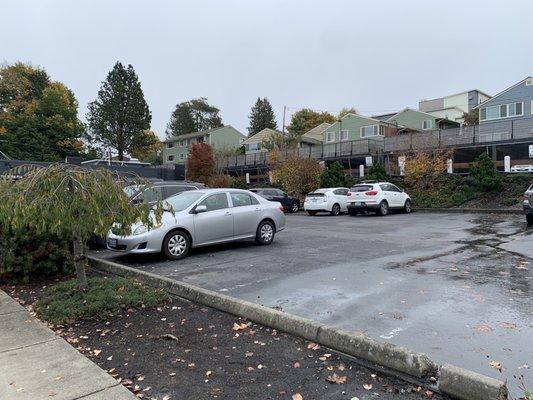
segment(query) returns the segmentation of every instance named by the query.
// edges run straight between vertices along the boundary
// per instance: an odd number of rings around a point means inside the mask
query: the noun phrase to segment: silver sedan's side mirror
[[[206,212],[207,210],[207,206],[205,205],[197,205],[194,209],[194,213],[198,214],[199,213]]]

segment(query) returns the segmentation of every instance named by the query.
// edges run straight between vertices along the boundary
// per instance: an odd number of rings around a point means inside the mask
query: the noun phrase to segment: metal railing
[[[384,152],[392,152],[441,148],[473,145],[494,142],[509,141],[533,138],[533,117],[518,119],[483,123],[479,125],[465,126],[457,128],[453,128],[438,130],[415,132],[394,136],[384,137]]]
[[[352,141],[348,141],[332,143],[324,143],[312,146],[306,146],[279,150],[277,161],[281,161],[294,156],[304,157],[322,160],[323,159],[352,156],[364,156],[377,153],[383,150],[383,137],[377,137],[372,139],[360,139]],[[267,165],[274,161],[268,151],[259,152],[232,156],[220,159],[216,162],[219,168],[223,168],[245,166],[258,166]]]

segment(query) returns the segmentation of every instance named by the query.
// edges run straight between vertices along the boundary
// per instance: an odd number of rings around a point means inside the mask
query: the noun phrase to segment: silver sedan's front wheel
[[[189,237],[185,232],[179,231],[169,232],[165,238],[163,242],[163,251],[166,257],[171,260],[175,260],[183,258],[186,256],[190,249],[190,241]]]
[[[265,245],[271,244],[274,238],[275,233],[275,229],[274,224],[270,221],[262,221],[259,225],[257,229],[256,237],[256,241],[260,244]]]

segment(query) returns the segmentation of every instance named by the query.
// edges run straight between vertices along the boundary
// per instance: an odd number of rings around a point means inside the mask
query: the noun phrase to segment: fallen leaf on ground
[[[111,356],[106,359],[109,361],[111,361],[113,358],[113,356]]]
[[[334,374],[327,377],[326,379],[328,382],[338,384],[342,384],[346,383],[347,377],[345,376],[340,376],[335,373]]]
[[[235,331],[238,331],[246,329],[249,326],[245,323],[237,323],[235,322],[232,329]]]
[[[475,327],[478,332],[490,332],[494,329],[488,325],[484,324],[482,324]]]
[[[292,400],[303,400],[303,396],[299,393],[296,393],[292,395]]]
[[[212,371],[207,371],[206,374],[207,378],[208,377],[212,375]]]
[[[137,379],[138,381],[142,381],[146,378],[142,375],[138,377]]]
[[[94,351],[93,349],[93,353],[96,357],[97,356],[103,351],[99,349],[95,349]]]
[[[433,392],[429,390],[426,390],[425,395],[426,397],[431,398],[433,397]]]
[[[372,384],[363,384],[363,388],[366,390],[371,390],[373,386]]]
[[[172,398],[168,395],[164,395],[166,396],[163,396],[162,400],[169,400]]]
[[[307,347],[307,349],[313,350],[317,350],[319,347],[319,345],[315,343],[311,342],[310,342]]]
[[[499,370],[499,372],[502,372],[502,366],[500,362],[496,361],[490,361],[489,365],[493,368]]]
[[[293,368],[300,368],[301,366],[299,362],[295,362],[293,365]]]

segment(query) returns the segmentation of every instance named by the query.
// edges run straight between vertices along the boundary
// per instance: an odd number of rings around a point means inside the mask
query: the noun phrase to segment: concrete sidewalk
[[[84,356],[31,315],[28,311],[0,289],[0,400],[35,400],[42,399],[67,400],[81,399],[86,400],[132,400],[137,398],[103,370]]]

